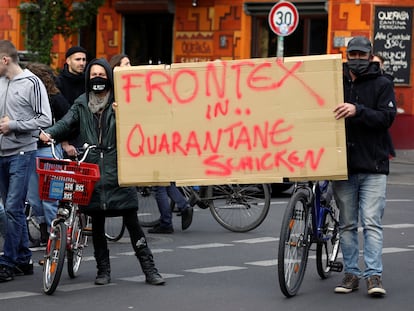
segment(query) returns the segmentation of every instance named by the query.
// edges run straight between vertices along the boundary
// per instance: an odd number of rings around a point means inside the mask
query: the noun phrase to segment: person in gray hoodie
[[[3,254],[0,258],[0,282],[12,281],[15,275],[33,274],[33,265],[31,259],[31,252],[28,246],[28,235],[24,207],[30,171],[35,163],[35,155],[37,148],[37,142],[39,134],[39,128],[49,127],[52,123],[51,109],[45,87],[39,78],[26,69],[22,69],[19,64],[17,51],[14,45],[8,40],[0,40],[0,196],[3,201],[7,224],[4,241]]]

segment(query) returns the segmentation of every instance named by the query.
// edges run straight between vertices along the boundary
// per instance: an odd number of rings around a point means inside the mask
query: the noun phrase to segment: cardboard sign
[[[119,183],[123,185],[157,184],[175,181],[179,184],[194,185],[237,183],[265,183],[280,182],[283,178],[298,179],[345,179],[347,174],[344,120],[334,120],[333,108],[343,100],[342,81],[342,60],[340,55],[313,56],[285,58],[281,61],[275,58],[173,64],[167,67],[163,65],[115,68],[115,95],[118,105],[116,109]]]

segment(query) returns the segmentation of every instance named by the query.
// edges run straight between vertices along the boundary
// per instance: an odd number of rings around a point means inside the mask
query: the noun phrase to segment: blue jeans
[[[28,263],[32,254],[28,246],[28,236],[26,220],[24,209],[24,205],[30,172],[35,164],[35,151],[31,151],[12,156],[0,157],[0,196],[2,197],[7,218],[7,230],[3,247],[4,254],[0,258],[0,264],[12,267],[18,264]]]
[[[39,193],[39,180],[38,175],[36,171],[36,167],[34,166],[30,176],[27,194],[26,198],[32,207],[34,214],[37,218],[39,223],[46,223],[48,227],[50,227],[52,220],[56,217],[58,204],[58,201],[52,201],[40,200]],[[50,147],[44,147],[38,149],[36,153],[36,157],[53,158]],[[58,157],[61,158],[63,157],[63,152],[60,144],[55,146],[55,152]]]
[[[168,197],[176,204],[179,210],[182,210],[188,207],[188,202],[176,186],[174,182],[169,186],[160,186],[156,187],[156,195],[155,195],[159,210],[160,214],[160,226],[169,228],[173,226],[172,223],[172,213]]]
[[[0,198],[0,237],[1,235],[4,239],[6,235],[7,225],[7,218],[4,207],[1,197]]]
[[[386,191],[386,184],[387,176],[380,174],[355,174],[349,176],[347,181],[333,181],[333,187],[335,199],[340,211],[340,239],[346,273],[350,273],[365,278],[374,275],[382,275],[383,268],[382,263],[382,254],[383,236],[382,219],[385,207]],[[359,217],[363,231],[363,255],[365,267],[362,274],[358,264],[359,255],[358,232],[358,227]]]

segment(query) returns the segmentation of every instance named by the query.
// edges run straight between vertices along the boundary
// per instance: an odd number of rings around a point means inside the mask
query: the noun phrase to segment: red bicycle
[[[88,205],[96,182],[100,177],[99,165],[82,162],[86,159],[88,152],[97,146],[84,146],[85,152],[81,160],[75,161],[64,159],[58,159],[54,151],[54,142],[51,143],[52,153],[55,158],[37,158],[36,169],[39,176],[39,192],[41,200],[59,200],[57,216],[51,223],[50,233],[44,257],[43,274],[43,289],[45,293],[49,295],[53,294],[57,287],[61,276],[66,255],[67,257],[67,263],[68,273],[71,278],[75,277],[79,269],[81,263],[83,250],[87,244],[87,236],[83,230],[86,224],[86,217],[80,212],[79,205]]]

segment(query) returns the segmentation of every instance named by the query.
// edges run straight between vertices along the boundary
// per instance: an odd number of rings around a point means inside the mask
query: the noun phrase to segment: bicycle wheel
[[[339,250],[340,243],[339,234],[339,211],[333,199],[330,204],[330,211],[325,212],[323,224],[323,233],[322,240],[317,242],[316,254],[316,258],[317,270],[319,276],[323,279],[325,279],[329,277],[331,270],[332,263],[336,261]]]
[[[282,223],[278,252],[278,276],[280,288],[283,294],[287,297],[291,297],[297,294],[303,280],[305,273],[308,257],[309,248],[311,243],[310,207],[308,203],[308,196],[306,192],[299,190],[293,194],[285,210]]]
[[[67,253],[67,267],[70,278],[75,278],[79,270],[83,254],[83,251],[87,244],[87,237],[84,233],[83,230],[85,223],[85,219],[78,211],[74,218],[73,223],[70,234],[71,238]]]
[[[122,237],[124,233],[125,229],[125,225],[123,221],[123,217],[107,217],[105,220],[105,235],[108,241],[110,241],[114,242],[119,241]]]
[[[155,188],[151,187],[138,187],[137,190],[139,204],[138,217],[141,226],[146,227],[152,227],[158,224],[159,222],[160,215],[157,202],[155,196]]]
[[[65,223],[63,221],[56,224],[51,232],[46,250],[45,261],[43,267],[43,289],[46,294],[50,295],[54,293],[60,280],[63,268],[65,257],[66,248],[67,230]]]
[[[214,185],[207,188],[207,199],[211,213],[217,222],[225,228],[234,232],[246,232],[255,229],[263,222],[267,215],[270,207],[270,202],[271,196],[268,184],[230,184],[228,185]]]
[[[40,242],[41,235],[40,234],[40,226],[36,218],[33,214],[33,210],[31,206],[27,201],[25,204],[25,211],[26,219],[28,234],[29,241],[33,243]]]

